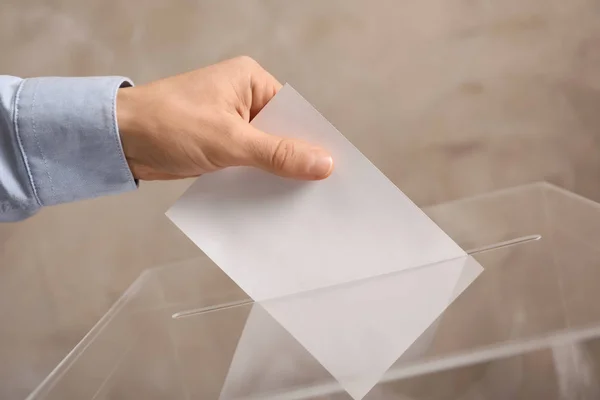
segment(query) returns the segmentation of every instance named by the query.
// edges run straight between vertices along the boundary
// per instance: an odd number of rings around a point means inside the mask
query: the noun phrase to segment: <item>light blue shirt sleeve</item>
[[[121,77],[105,77],[71,78],[49,77],[25,79],[0,75],[0,222],[21,220],[30,216],[42,207],[133,190],[137,186],[126,161],[121,144],[116,118],[116,93],[120,87],[133,85],[128,79]]]

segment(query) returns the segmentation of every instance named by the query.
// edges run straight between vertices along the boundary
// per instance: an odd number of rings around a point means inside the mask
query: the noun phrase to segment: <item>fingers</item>
[[[250,109],[250,119],[251,121],[275,95],[281,88],[282,84],[276,80],[273,76],[259,65],[257,63],[257,69],[256,67],[255,72],[251,77],[252,101]]]
[[[241,56],[228,61],[235,64],[241,70],[245,72],[243,74],[245,83],[250,85],[251,97],[251,103],[249,104],[250,120],[270,101],[281,88],[282,84],[261,66],[258,62],[251,58],[246,56]]]
[[[321,148],[298,140],[277,137],[265,133],[246,123],[242,133],[242,150],[245,155],[243,165],[257,167],[282,177],[306,180],[319,180],[328,177],[333,169],[333,160],[330,154]]]
[[[239,143],[235,146],[238,160],[233,163],[250,166],[257,167],[283,177],[308,180],[316,180],[323,179],[329,176],[333,169],[333,161],[331,155],[322,148],[297,140],[277,137],[264,133],[245,122],[240,122],[235,130],[242,135],[237,136]],[[251,101],[249,109],[250,121],[272,99],[282,86],[275,78],[255,61],[249,57],[239,57],[231,61],[238,64],[242,70],[247,71],[250,79]]]

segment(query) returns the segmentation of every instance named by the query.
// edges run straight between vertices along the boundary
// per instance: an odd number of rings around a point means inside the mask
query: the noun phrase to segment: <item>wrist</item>
[[[127,162],[132,172],[135,170],[133,163],[134,163],[135,138],[141,129],[138,125],[139,117],[139,110],[136,92],[136,88],[132,87],[124,87],[117,90],[116,107],[116,116],[119,133],[124,154]]]
[[[131,135],[134,130],[135,122],[135,118],[133,89],[132,87],[118,88],[116,103],[116,112],[117,124],[122,142],[126,141],[125,139]]]

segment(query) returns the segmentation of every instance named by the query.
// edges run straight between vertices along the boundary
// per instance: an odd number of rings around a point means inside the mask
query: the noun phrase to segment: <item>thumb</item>
[[[300,140],[277,137],[263,132],[248,124],[244,133],[244,144],[247,162],[247,166],[257,167],[279,176],[307,180],[319,180],[328,177],[333,169],[333,160],[330,154],[323,149]]]

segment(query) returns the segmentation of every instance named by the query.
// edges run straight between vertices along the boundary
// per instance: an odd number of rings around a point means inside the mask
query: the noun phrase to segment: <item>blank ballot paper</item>
[[[167,213],[169,218],[236,283],[255,301],[255,309],[251,311],[220,397],[229,399],[251,397],[243,392],[244,385],[269,350],[269,329],[259,321],[267,315],[274,319],[320,362],[353,398],[358,399],[367,394],[385,372],[479,274],[483,269],[415,205],[317,111],[289,85],[285,85],[252,122],[255,127],[273,135],[301,139],[325,147],[333,156],[335,168],[330,178],[320,181],[297,181],[278,177],[256,169],[239,166],[201,176]],[[272,376],[264,376],[265,382],[283,380],[282,372],[271,372]]]

